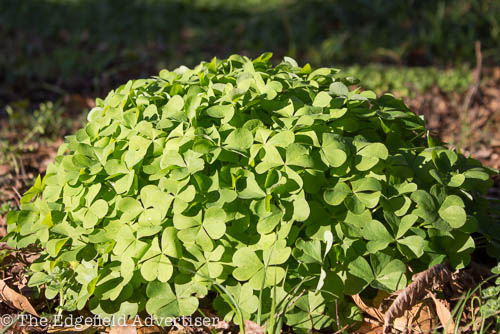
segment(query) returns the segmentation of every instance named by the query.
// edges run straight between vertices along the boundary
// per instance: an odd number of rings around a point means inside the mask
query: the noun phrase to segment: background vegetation
[[[309,62],[313,65],[345,66],[355,63],[365,64],[373,62],[403,66],[422,66],[435,65],[441,67],[474,65],[474,42],[481,39],[485,63],[496,63],[500,58],[500,2],[493,0],[442,0],[438,1],[392,0],[262,0],[235,1],[213,0],[107,0],[3,0],[0,4],[0,38],[3,42],[0,60],[1,102],[21,97],[45,99],[48,93],[61,93],[60,89],[101,94],[127,78],[149,76],[166,67],[173,68],[183,64],[190,66],[215,56],[222,58],[234,53],[256,56],[271,50],[278,56],[288,55],[303,63]]]
[[[471,154],[487,165],[499,168],[500,157],[500,2],[495,0],[240,0],[2,0],[0,4],[0,177],[0,236],[6,211],[17,206],[20,196],[54,157],[62,138],[80,128],[96,97],[104,97],[108,91],[132,78],[146,78],[157,74],[163,68],[173,69],[181,65],[192,66],[216,56],[220,59],[236,53],[254,57],[269,51],[274,53],[273,61],[278,62],[282,56],[291,56],[301,64],[339,68],[363,81],[363,87],[380,93],[389,91],[404,99],[411,109],[424,116],[432,134],[461,147],[465,154]],[[14,276],[11,282],[23,282],[22,270],[7,256],[0,261],[0,271]],[[488,195],[491,199],[500,198],[498,177]],[[473,259],[491,265],[480,249],[473,254]],[[481,43],[480,54],[475,51],[475,42]],[[478,55],[483,65],[478,67]],[[0,313],[5,311],[0,302]]]

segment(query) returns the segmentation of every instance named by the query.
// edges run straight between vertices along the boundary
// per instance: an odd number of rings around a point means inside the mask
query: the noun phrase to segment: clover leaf
[[[249,286],[256,290],[278,284],[282,281],[285,275],[285,270],[281,267],[279,265],[284,263],[290,255],[291,251],[290,247],[284,247],[279,246],[266,249],[260,256],[253,250],[247,247],[239,249],[233,254],[233,262],[236,267],[233,272],[233,276],[240,281],[247,281],[248,279]]]
[[[233,299],[239,307],[243,315],[244,319],[248,319],[252,314],[258,310],[259,301],[253,290],[248,283],[244,284],[236,283],[234,284],[229,284],[225,287],[231,295]],[[219,312],[224,315],[224,321],[233,321],[237,324],[239,324],[239,318],[231,307],[222,296],[218,296],[213,303],[215,309]]]
[[[482,198],[492,183],[491,176],[499,173],[427,137],[424,120],[391,94],[378,95],[364,89],[363,84],[336,69],[301,66],[289,56],[275,66],[267,53],[253,60],[239,55],[203,62],[193,68],[164,69],[156,77],[129,81],[96,100],[84,127],[66,138],[43,178],[39,176],[21,199],[20,208],[6,215],[8,246],[21,248],[33,245],[42,250],[40,258],[31,265],[29,286],[45,287],[45,296],[56,300],[62,310],[77,311],[87,306],[92,313],[104,316],[134,316],[141,311],[158,318],[193,314],[197,309],[201,298],[209,297],[227,320],[238,320],[219,288],[224,286],[238,304],[246,319],[271,321],[272,305],[289,302],[282,319],[296,331],[321,330],[339,320],[340,328],[360,317],[354,305],[344,296],[362,293],[368,288],[390,292],[406,287],[408,273],[447,260],[455,269],[466,266],[476,245],[476,233],[486,235],[488,254],[500,256],[497,225],[489,223],[488,201]]]
[[[292,326],[298,328],[310,329],[315,328],[319,329],[325,327],[332,322],[332,319],[326,315],[326,306],[325,301],[321,294],[318,293],[308,292],[308,294],[299,297],[295,304],[294,308],[286,313],[287,322]]]
[[[149,299],[146,305],[146,310],[160,319],[164,319],[169,317],[173,317],[186,314],[192,314],[198,307],[198,299],[190,294],[196,291],[192,286],[181,285],[175,284],[175,294],[170,285],[170,284],[154,280],[147,285],[146,293]]]
[[[204,250],[211,250],[213,247],[213,240],[218,239],[224,235],[226,228],[225,222],[226,218],[226,213],[221,208],[211,207],[202,212],[201,211],[195,216],[186,216],[179,214],[174,215],[173,222],[175,227],[179,230],[178,237],[181,240],[185,242],[195,242],[201,246]]]

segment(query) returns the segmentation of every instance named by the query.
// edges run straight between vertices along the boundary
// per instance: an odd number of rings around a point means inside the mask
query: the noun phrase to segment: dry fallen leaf
[[[451,273],[445,265],[441,264],[438,264],[416,275],[413,282],[399,293],[398,297],[393,302],[389,309],[385,312],[384,319],[384,333],[390,333],[394,320],[404,315],[406,311],[411,310],[416,304],[424,299],[428,290],[438,286],[441,286],[451,279]]]
[[[375,319],[382,323],[384,322],[384,317],[383,313],[379,311],[379,310],[373,307],[367,306],[358,294],[352,296],[352,298],[356,305],[363,311]]]
[[[0,165],[0,175],[5,175],[9,173],[11,169],[10,165],[6,164],[2,164],[4,165]]]
[[[380,323],[375,321],[371,321],[368,319],[364,319],[361,326],[355,333],[358,334],[383,334],[383,327]]]
[[[452,317],[451,313],[448,308],[444,305],[444,303],[435,297],[433,293],[429,292],[429,296],[433,299],[435,306],[437,315],[443,327],[446,331],[447,334],[451,334],[454,333],[455,328],[455,324]]]
[[[213,326],[213,329],[218,333],[232,333],[234,329],[235,332],[239,331],[239,326],[232,322],[226,322],[226,321],[222,319],[218,319],[220,320]]]
[[[426,300],[422,302],[414,306],[413,306],[411,310],[406,311],[403,316],[399,317],[394,320],[394,328],[402,332],[408,331],[407,332],[416,334],[419,333],[432,333],[436,323],[434,319],[433,313]]]
[[[97,328],[87,325],[83,326],[78,327],[80,328],[59,327],[53,327],[48,329],[46,333],[53,334],[93,334],[97,332]]]
[[[431,311],[426,303],[418,303],[410,309],[403,312],[402,315],[393,320],[393,327],[399,331],[404,332],[409,329],[413,330],[413,333],[431,333],[433,322],[433,317]],[[370,325],[365,324],[362,330],[366,330],[371,327],[376,328],[376,333],[382,333],[382,330],[384,322],[384,314],[379,309],[366,305],[359,295],[354,295],[352,297],[357,306],[364,312],[374,318]],[[378,326],[373,325],[378,321]]]
[[[245,328],[245,333],[250,334],[263,334],[265,331],[265,326],[259,326],[258,324],[253,322],[249,320],[244,320]]]
[[[3,280],[0,280],[0,300],[1,300],[8,305],[21,311],[24,311],[38,317],[38,315],[36,311],[26,297],[20,294],[14,290],[9,287]]]
[[[129,324],[122,326],[123,325],[112,326],[110,331],[109,334],[137,334],[137,330],[135,325],[131,324]]]
[[[160,327],[156,326],[142,326],[144,327],[137,328],[137,333],[140,334],[152,334],[167,333],[167,331],[166,329],[162,330]]]

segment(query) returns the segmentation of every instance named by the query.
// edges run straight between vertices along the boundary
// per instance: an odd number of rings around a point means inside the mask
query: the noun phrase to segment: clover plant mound
[[[31,266],[30,286],[41,286],[47,298],[57,298],[64,311],[88,307],[94,314],[134,316],[143,311],[160,318],[192,314],[210,291],[214,309],[228,320],[239,320],[218,287],[225,287],[246,318],[266,320],[271,312],[271,301],[286,309],[284,322],[298,329],[336,327],[335,303],[342,323],[356,319],[356,310],[347,296],[375,288],[391,292],[406,286],[413,272],[447,261],[456,268],[466,265],[475,246],[471,234],[477,230],[486,207],[478,195],[487,191],[493,171],[482,167],[480,163],[425,138],[424,120],[391,95],[376,96],[373,92],[349,88],[356,82],[335,69],[300,67],[290,57],[273,67],[270,53],[253,60],[236,55],[224,60],[213,59],[192,69],[162,70],[157,78],[131,81],[98,100],[88,116],[88,124],[65,141],[47,172],[23,197],[21,209],[8,215],[8,244],[22,248],[34,243],[43,249],[40,259]]]

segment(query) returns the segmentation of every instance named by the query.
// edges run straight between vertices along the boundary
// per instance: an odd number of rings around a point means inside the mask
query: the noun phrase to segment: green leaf
[[[264,216],[260,218],[257,224],[257,232],[261,234],[267,234],[273,231],[275,228],[281,221],[283,214],[283,213],[280,209],[273,205],[270,211],[266,212]]]
[[[307,201],[304,197],[299,197],[294,200],[293,203],[294,210],[293,211],[293,216],[294,220],[302,222],[302,221],[306,221],[310,214],[310,208]]]
[[[286,151],[286,164],[290,166],[299,166],[305,168],[313,167],[314,164],[307,149],[303,146],[299,144],[294,143],[287,146]]]
[[[348,195],[352,194],[352,192],[348,185],[343,182],[339,182],[331,189],[326,189],[323,195],[325,202],[331,205],[335,206],[341,204],[345,199]]]
[[[52,257],[57,257],[62,248],[66,243],[69,239],[67,238],[63,238],[65,239],[53,239],[49,241],[48,241],[46,246],[48,254]]]
[[[117,231],[116,238],[117,242],[113,249],[113,253],[121,257],[132,257],[136,258],[138,257],[142,257],[144,253],[148,248],[148,244],[140,240],[130,226],[124,225]]]
[[[327,92],[320,92],[315,98],[313,102],[313,106],[320,107],[326,107],[330,105],[330,100],[331,102],[332,98]]]
[[[417,221],[418,217],[414,215],[410,214],[405,216],[400,220],[399,226],[397,228],[396,239],[398,239],[405,235],[406,233],[414,224]]]
[[[246,181],[246,188],[241,191],[238,193],[238,197],[244,199],[256,199],[266,197],[266,193],[261,189],[255,178],[255,174],[249,174],[247,178],[245,179]]]
[[[153,208],[157,210],[161,213],[161,219],[163,219],[167,214],[169,208],[173,200],[173,196],[172,196],[166,192],[162,191],[155,185],[147,185],[141,189],[140,194],[142,204],[144,208]]]
[[[439,216],[447,222],[454,228],[460,228],[465,224],[466,220],[466,213],[463,208],[464,204],[460,197],[453,195],[449,195],[442,204],[439,210]]]
[[[352,295],[357,294],[374,281],[374,275],[368,262],[363,257],[359,257],[349,263],[346,272],[346,279],[344,283],[345,288],[344,292],[348,295]]]
[[[91,212],[97,216],[97,218],[101,219],[101,218],[105,217],[108,211],[108,204],[105,200],[101,199],[100,199],[96,201],[89,207],[89,212]]]
[[[362,192],[366,192],[373,191],[371,192],[381,191],[381,186],[380,182],[376,179],[372,177],[366,177],[368,178],[359,179],[351,182],[353,190],[353,192],[357,193]]]
[[[388,151],[385,145],[381,143],[362,143],[362,148],[358,150],[355,160],[356,164],[356,168],[360,171],[366,171],[372,169],[376,165],[377,165],[379,161],[387,159],[388,155]]]
[[[236,264],[240,264],[237,269],[234,270],[233,275],[235,278],[241,281],[245,281],[249,279],[259,271],[263,267],[262,263],[255,253],[251,249],[247,248],[243,248],[235,252],[233,256],[233,262]]]
[[[133,221],[143,210],[143,208],[139,201],[131,197],[124,197],[118,202],[117,207],[118,211],[122,212],[121,220],[128,223],[129,222]]]
[[[456,174],[451,176],[449,183],[448,181],[448,186],[453,187],[459,187],[464,183],[465,179],[465,175],[461,174]]]
[[[149,299],[146,304],[146,311],[149,313],[154,315],[158,318],[163,318],[190,315],[195,312],[198,307],[198,298],[188,295],[189,291],[182,290],[182,286],[176,285],[176,290],[177,294],[174,294],[171,287],[168,283],[164,283],[157,281],[152,281],[147,286],[146,293]]]
[[[248,283],[244,284],[237,283],[234,285],[225,285],[226,290],[230,293],[233,299],[243,313],[243,317],[246,319],[250,318],[251,315],[257,311],[259,303],[258,297],[254,295],[253,290]],[[227,304],[226,300],[220,296],[217,296],[214,301],[214,308],[218,310],[224,317],[225,321],[231,321],[234,319],[238,324],[238,317],[237,315],[231,306]]]
[[[177,237],[177,231],[174,227],[170,226],[164,229],[162,235],[161,241],[162,249],[162,253],[174,258],[181,258],[183,253],[182,249],[183,249],[182,245]]]
[[[444,208],[442,207],[439,211],[439,213],[440,217],[446,221],[454,228],[458,228],[464,225],[466,221],[466,214],[463,208],[462,208],[458,206],[452,206],[454,205]]]
[[[233,118],[235,110],[234,111],[234,106],[230,104],[226,105],[216,105],[211,107],[207,109],[207,114],[211,117],[222,119],[223,119],[224,124],[228,122]]]
[[[141,136],[132,136],[129,140],[129,149],[124,155],[124,160],[128,168],[131,169],[137,164],[142,161],[152,141]]]
[[[150,118],[154,116],[154,115],[158,115],[158,110],[156,106],[157,105],[151,104],[143,111],[144,117],[146,117]]]
[[[365,226],[362,231],[363,238],[370,241],[367,245],[367,250],[371,253],[375,253],[386,248],[394,239],[391,234],[390,234],[382,223],[376,220],[372,220],[371,222],[367,222]]]
[[[172,150],[164,150],[163,153],[160,163],[160,166],[163,170],[163,168],[167,168],[171,166],[184,167],[186,167],[186,164],[184,160],[180,154],[176,151]]]
[[[268,145],[271,145],[285,148],[291,144],[295,142],[295,136],[293,132],[288,130],[284,131],[279,132],[270,138],[267,142]]]
[[[375,278],[372,284],[374,287],[386,290],[386,291],[391,292],[404,288],[407,282],[405,272],[406,274],[406,267],[404,263],[397,259],[392,259],[389,255],[382,253],[379,253],[370,255],[370,258]]]
[[[123,258],[120,267],[120,272],[121,276],[125,279],[121,283],[124,284],[123,282],[128,282],[133,276],[133,275],[135,268],[135,261],[131,258]]]
[[[174,95],[167,103],[162,109],[163,110],[162,117],[163,118],[173,118],[175,119],[184,106],[184,101],[182,97],[178,95]]]
[[[171,262],[168,257],[163,254],[159,246],[158,238],[156,236],[152,242],[150,247],[147,251],[142,258],[143,263],[140,270],[143,277],[146,281],[153,281],[157,279],[161,282],[167,282],[171,277],[173,273],[173,267]]]
[[[369,157],[375,157],[383,160],[387,159],[389,153],[388,152],[387,148],[384,144],[380,143],[369,143],[371,144],[367,145],[357,152],[362,156]]]
[[[212,207],[206,210],[204,215],[203,226],[207,232],[209,236],[213,239],[217,239],[221,238],[224,234],[226,229],[225,222],[226,218],[226,214],[224,210],[220,208]]]
[[[269,265],[265,266],[261,259],[256,254],[254,251],[247,247],[236,250],[233,256],[233,262],[236,267],[233,272],[233,277],[240,281],[245,281],[249,280],[249,284],[252,288],[257,290],[264,287],[274,286],[282,281],[285,275],[285,270],[277,265],[283,263],[288,259],[291,250],[288,247],[284,248],[273,249],[270,255],[272,255],[269,261]],[[270,257],[263,255],[266,259]]]
[[[369,210],[363,209],[359,214],[354,212],[351,210],[348,211],[346,216],[343,222],[342,226],[345,230],[344,232],[350,237],[354,238],[358,238],[362,237],[362,230],[366,224],[372,220],[372,216]]]
[[[83,285],[89,285],[94,279],[98,277],[98,267],[95,262],[89,261],[82,261],[75,269],[76,277],[76,281]],[[41,273],[36,273],[39,274]]]
[[[237,129],[231,132],[225,141],[226,148],[238,151],[243,152],[247,151],[252,145],[253,141],[253,137],[250,131],[246,129],[242,128],[241,129]]]
[[[437,218],[436,210],[436,206],[434,201],[430,194],[422,190],[418,190],[412,194],[411,197],[412,200],[417,203],[417,208],[412,212],[416,215],[424,219],[425,223],[433,223]]]
[[[311,328],[320,329],[327,326],[331,321],[326,314],[326,304],[324,298],[320,293],[316,293],[309,291],[308,293],[299,297],[296,302],[293,309],[286,313],[287,324],[296,328],[311,329]]]
[[[340,167],[347,159],[347,154],[349,152],[341,137],[337,135],[329,133],[324,133],[322,143],[322,152],[326,158],[326,162],[332,167]]]
[[[347,87],[343,83],[339,82],[334,82],[330,85],[329,90],[330,94],[334,96],[347,96],[347,95],[349,91]]]
[[[28,203],[34,198],[39,195],[42,191],[43,190],[42,183],[40,175],[38,175],[34,185],[22,196],[21,201],[20,199],[21,204]]]
[[[363,205],[369,208],[374,208],[378,203],[380,198],[381,192],[381,184],[377,179],[370,177],[366,178],[360,179],[351,182],[354,194],[356,199],[360,201]]]
[[[321,242],[318,240],[313,240],[309,241],[299,240],[296,245],[296,250],[300,250],[301,252],[294,252],[294,257],[296,257],[298,261],[308,264],[313,263],[323,264],[323,259],[321,247]]]
[[[420,258],[424,253],[424,249],[426,245],[425,240],[420,236],[416,235],[412,235],[401,239],[397,241],[400,246],[402,250],[403,254],[409,258]]]

